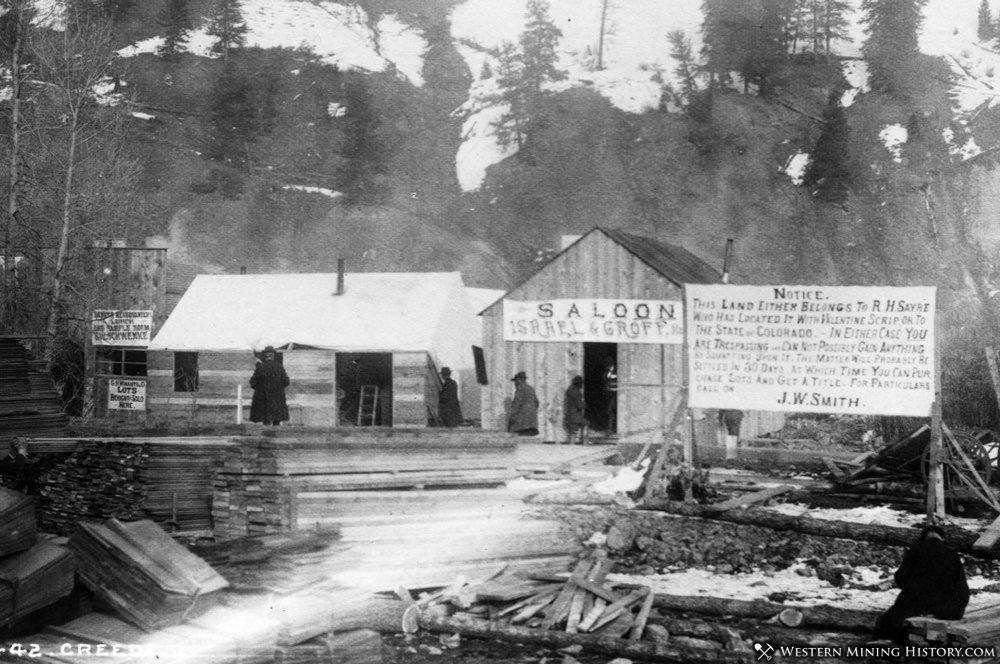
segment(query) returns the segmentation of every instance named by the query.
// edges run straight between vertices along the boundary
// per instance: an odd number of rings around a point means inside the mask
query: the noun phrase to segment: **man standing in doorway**
[[[608,358],[605,371],[603,375],[603,385],[607,402],[607,433],[612,434],[617,432],[617,401],[618,379],[614,359]]]
[[[250,380],[250,385],[254,390],[251,406],[250,421],[262,423],[266,425],[277,425],[289,419],[289,413],[284,390],[290,383],[289,377],[282,365],[277,359],[277,354],[274,346],[268,346],[263,351],[262,358],[257,360],[255,370]]]
[[[456,381],[451,378],[451,371],[449,367],[443,367],[440,372],[442,380],[439,396],[438,416],[442,426],[452,428],[462,424],[463,419]]]
[[[538,434],[538,411],[539,403],[534,390],[527,382],[525,371],[518,371],[512,379],[515,387],[515,392],[510,407],[507,430],[522,436],[534,436]]]

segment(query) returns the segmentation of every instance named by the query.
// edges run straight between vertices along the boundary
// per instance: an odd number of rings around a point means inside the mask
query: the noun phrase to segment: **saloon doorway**
[[[617,434],[617,381],[618,361],[617,344],[600,342],[583,342],[584,393],[586,405],[586,416],[592,431],[603,431],[607,435]]]
[[[342,426],[392,426],[392,353],[336,353],[336,377],[339,421]],[[377,387],[377,396],[373,411],[372,387]],[[361,388],[365,388],[364,396]]]

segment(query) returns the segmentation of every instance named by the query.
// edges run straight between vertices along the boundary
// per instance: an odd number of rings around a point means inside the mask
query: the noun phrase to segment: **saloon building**
[[[664,429],[686,382],[683,337],[683,284],[721,283],[721,274],[685,248],[599,226],[573,242],[529,278],[482,311],[485,364],[490,383],[483,389],[482,427],[504,430],[513,391],[511,377],[524,370],[539,399],[539,436],[550,441],[566,440],[562,429],[564,393],[574,376],[583,376],[588,421],[593,431],[615,436],[623,442],[644,442]],[[747,413],[743,421],[744,438],[781,427],[782,419],[777,413]],[[708,413],[695,436],[714,436],[714,413]],[[691,435],[691,427],[685,427],[684,435]]]

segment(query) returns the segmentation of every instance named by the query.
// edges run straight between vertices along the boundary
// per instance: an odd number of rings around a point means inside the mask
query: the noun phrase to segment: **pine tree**
[[[503,42],[497,54],[496,80],[500,92],[498,100],[506,105],[506,110],[494,125],[498,140],[505,148],[515,144],[518,151],[522,150],[528,132],[529,114],[529,99],[523,62],[515,45],[509,42]]]
[[[167,0],[167,4],[162,8],[158,18],[159,23],[164,31],[164,42],[159,50],[160,55],[168,59],[174,59],[180,51],[180,45],[185,39],[192,26],[187,9],[187,0]]]
[[[980,41],[987,41],[996,37],[996,29],[989,4],[989,0],[981,0],[978,12],[978,19],[977,36]]]
[[[210,159],[227,163],[242,170],[248,168],[250,161],[249,147],[256,135],[258,128],[257,110],[250,81],[231,64],[226,64],[215,89],[209,115],[212,128],[212,137],[206,152]]]
[[[868,62],[872,87],[903,97],[918,82],[913,67],[919,53],[918,33],[923,20],[922,10],[928,0],[862,0],[863,22],[867,25],[868,36],[862,47],[862,52]]]
[[[848,16],[851,10],[851,4],[845,0],[822,0],[823,5],[822,16],[822,26],[825,56],[828,63],[831,58],[831,43],[832,39],[850,40]]]
[[[667,37],[670,48],[670,56],[678,63],[673,72],[680,83],[681,88],[680,97],[685,104],[689,102],[692,96],[697,90],[696,76],[697,68],[692,51],[690,39],[680,30],[675,30],[668,33]]]
[[[562,34],[549,17],[549,3],[545,0],[528,0],[526,26],[520,37],[521,56],[523,64],[523,75],[534,91],[540,93],[544,84],[549,81],[561,80],[566,74],[555,67],[558,59],[557,46]]]
[[[376,204],[382,202],[389,193],[383,177],[387,172],[385,143],[381,135],[381,123],[365,78],[358,76],[350,76],[344,86],[344,101],[347,111],[345,118],[345,139],[342,152],[346,162],[338,177],[338,186],[345,190],[347,204]]]
[[[756,83],[764,95],[768,91],[773,75],[786,59],[789,29],[795,5],[787,0],[705,0],[703,5],[704,19],[702,27],[703,39],[703,55],[712,80],[726,78],[731,71],[739,72],[744,80],[744,91],[748,90],[751,82]]]
[[[221,54],[224,60],[228,60],[230,50],[245,46],[247,27],[243,19],[239,0],[217,0],[217,3],[211,13],[207,33],[217,39],[212,48],[212,53]]]
[[[816,187],[815,195],[822,200],[841,203],[847,199],[850,178],[849,131],[846,114],[834,94],[823,113],[823,128],[812,153],[812,159],[804,178],[804,184]]]

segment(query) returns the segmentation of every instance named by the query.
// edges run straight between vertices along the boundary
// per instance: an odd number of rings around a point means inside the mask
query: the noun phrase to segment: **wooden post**
[[[681,365],[683,377],[682,382],[683,386],[679,395],[683,401],[679,404],[680,412],[686,413],[689,418],[691,416],[690,411],[687,406],[688,364],[688,339],[686,301],[686,289],[682,286],[681,300],[685,307],[684,316],[684,328],[682,348],[682,360]],[[697,454],[693,428],[693,423],[690,437],[685,437],[683,453],[683,459],[685,463],[694,466]],[[668,434],[672,439],[673,433],[673,428]],[[676,427],[676,422],[670,426]]]
[[[929,451],[929,466],[927,500],[927,519],[929,523],[934,523],[937,519],[945,518],[945,498],[943,466],[941,462],[942,448],[941,386],[940,344],[939,340],[937,316],[935,316],[934,361],[934,401],[932,405]]]
[[[236,399],[236,424],[242,424],[243,420],[242,388],[242,384],[237,384]]]

